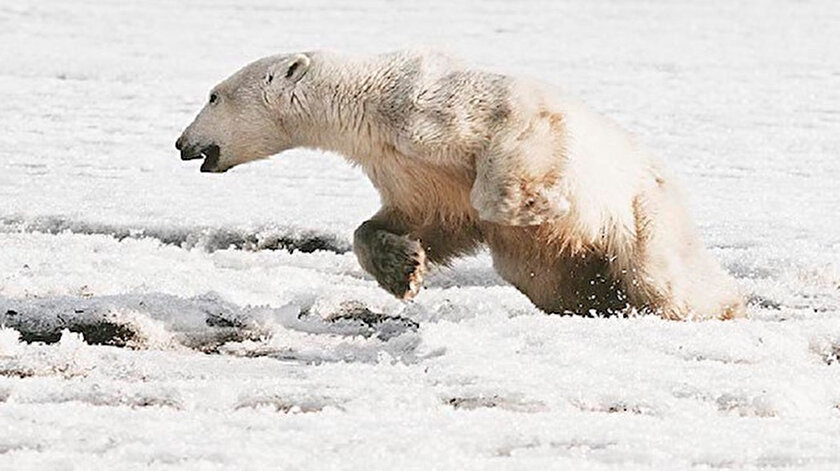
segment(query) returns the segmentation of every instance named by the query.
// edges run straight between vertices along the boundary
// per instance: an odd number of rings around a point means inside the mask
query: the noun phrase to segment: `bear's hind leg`
[[[733,280],[706,249],[685,209],[681,196],[674,185],[661,179],[633,202],[636,221],[636,238],[634,246],[615,254],[615,270],[628,288],[628,297],[632,305],[639,309],[655,313],[666,319],[676,320],[731,319],[745,316],[744,302]]]
[[[488,225],[486,229],[487,242],[491,249],[494,267],[501,277],[513,285],[524,294],[540,309],[548,313],[571,314],[590,316],[610,316],[624,313],[628,306],[622,281],[612,275],[609,259],[592,251],[584,250],[572,253],[558,242],[544,244],[549,238],[550,228],[537,226],[523,227]]]

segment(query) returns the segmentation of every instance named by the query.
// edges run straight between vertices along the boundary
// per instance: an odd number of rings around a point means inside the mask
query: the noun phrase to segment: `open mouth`
[[[213,173],[217,173],[222,171],[219,167],[220,148],[216,145],[210,145],[201,150],[199,157],[205,159],[200,168],[200,171],[205,173],[209,172]]]
[[[204,161],[200,168],[200,172],[211,173],[220,173],[225,171],[219,167],[220,149],[218,145],[213,144],[199,149],[195,147],[183,149],[181,153],[181,159],[185,161],[190,160],[203,159]]]

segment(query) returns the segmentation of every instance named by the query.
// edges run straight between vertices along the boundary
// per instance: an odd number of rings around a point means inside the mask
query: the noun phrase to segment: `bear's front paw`
[[[373,269],[372,274],[383,288],[398,298],[406,300],[411,299],[419,293],[426,270],[426,257],[424,249],[418,240],[413,240],[406,236],[401,236],[385,232],[379,232],[375,243],[370,254],[370,263]]]

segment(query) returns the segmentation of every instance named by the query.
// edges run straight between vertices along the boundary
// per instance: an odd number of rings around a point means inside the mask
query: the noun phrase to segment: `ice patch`
[[[540,412],[544,412],[548,410],[547,406],[541,401],[528,400],[515,395],[483,394],[470,395],[448,396],[442,399],[444,403],[456,409],[465,410],[472,410],[484,408],[496,408],[514,412],[533,413]]]
[[[574,399],[570,401],[572,405],[584,412],[592,412],[613,414],[617,413],[622,414],[627,414],[653,416],[659,415],[656,409],[653,405],[643,402],[630,401],[614,398],[603,398],[599,400],[594,400]]]
[[[317,302],[310,306],[288,305],[277,308],[265,306],[240,306],[223,300],[213,293],[187,298],[159,293],[81,298],[66,296],[18,300],[0,298],[0,325],[6,325],[0,347],[13,352],[18,338],[26,342],[59,343],[59,350],[66,352],[83,344],[149,349],[187,348],[207,353],[225,353],[240,356],[263,356],[314,363],[340,361],[377,362],[383,354],[402,361],[416,361],[414,351],[419,343],[418,324],[407,318],[377,313],[358,301],[347,301],[336,306]]]
[[[129,390],[118,383],[98,383],[94,388],[87,384],[76,382],[65,383],[59,390],[48,389],[44,390],[27,391],[27,395],[23,397],[15,397],[16,402],[26,404],[47,404],[77,402],[100,407],[114,407],[125,406],[133,408],[162,407],[177,409],[183,409],[182,399],[177,391],[148,385],[135,385]]]
[[[341,401],[331,398],[298,393],[293,393],[285,394],[276,392],[272,393],[262,392],[242,394],[233,408],[238,409],[250,408],[255,409],[266,407],[270,408],[278,412],[289,414],[320,412],[328,407],[333,407],[342,410]]]
[[[830,365],[840,364],[840,337],[821,336],[811,340],[810,350],[817,355],[825,364]]]

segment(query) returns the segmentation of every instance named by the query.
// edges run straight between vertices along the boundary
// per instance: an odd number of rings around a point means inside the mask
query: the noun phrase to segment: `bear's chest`
[[[460,169],[433,164],[397,154],[377,161],[363,164],[363,169],[379,193],[385,206],[399,209],[408,215],[423,217],[435,215],[443,217],[463,217],[475,213],[469,201],[469,194],[475,175],[467,169]]]

